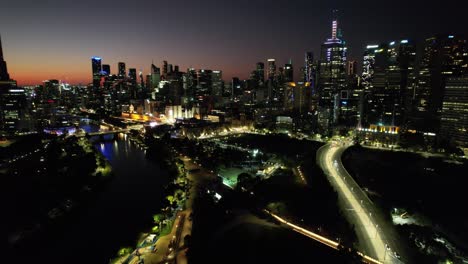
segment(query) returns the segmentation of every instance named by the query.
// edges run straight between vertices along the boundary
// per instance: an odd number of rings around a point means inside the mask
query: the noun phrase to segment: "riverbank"
[[[132,247],[123,248],[119,250],[118,255],[111,263],[137,263],[141,261],[145,263],[159,263],[163,261],[173,260],[177,258],[181,263],[185,262],[183,254],[179,254],[179,249],[184,248],[185,242],[184,237],[190,234],[191,226],[191,209],[187,197],[190,197],[190,189],[189,185],[190,179],[188,179],[184,162],[179,157],[175,150],[162,140],[150,137],[143,140],[134,135],[131,141],[148,150],[147,157],[152,160],[155,160],[169,172],[169,184],[165,186],[165,193],[164,206],[153,217],[153,226],[140,235],[139,241]]]
[[[14,226],[10,225],[8,241],[13,252],[17,252],[42,240],[44,236],[54,232],[66,223],[71,214],[88,202],[92,193],[99,190],[112,176],[112,169],[101,154],[94,149],[89,141],[83,139],[56,137],[43,142],[42,146],[32,151],[22,159],[17,159],[6,168],[6,178],[12,177],[9,187],[13,197],[18,194],[22,195],[15,200],[23,201],[10,210],[11,220],[16,222]],[[32,181],[37,183],[30,189],[25,189],[22,181]]]
[[[45,262],[50,263],[105,263],[123,246],[136,244],[138,232],[151,225],[151,215],[162,207],[164,197],[163,188],[168,182],[167,172],[156,163],[146,157],[146,151],[129,141],[124,134],[113,137],[109,136],[92,138],[92,149],[98,151],[112,167],[113,174],[112,179],[96,189],[84,188],[84,192],[88,195],[89,200],[83,203],[70,213],[53,232],[47,232],[39,239],[25,247],[20,251],[12,252],[12,258],[21,263]]]

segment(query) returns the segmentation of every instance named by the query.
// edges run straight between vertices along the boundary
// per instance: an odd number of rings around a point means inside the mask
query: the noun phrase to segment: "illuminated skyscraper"
[[[160,76],[161,78],[160,68],[157,67],[153,64],[151,64],[151,75],[150,80],[151,84],[150,84],[152,92],[157,92],[158,87],[159,85],[159,83],[161,80]]]
[[[438,35],[425,40],[423,46],[423,52],[418,71],[417,82],[414,92],[414,112],[421,113],[427,112],[428,115],[434,115],[441,112],[442,105],[442,101],[446,79],[450,77],[458,77],[468,73],[468,41],[453,35]]]
[[[363,66],[361,79],[362,85],[363,86],[365,90],[370,90],[372,87],[372,79],[374,74],[375,60],[375,50],[379,48],[379,45],[367,45],[363,58]]]
[[[407,109],[410,103],[411,93],[415,83],[416,48],[413,43],[407,40],[402,40],[378,45],[368,45],[364,54],[362,82],[364,89],[364,98],[365,116],[363,120],[363,126],[371,125],[400,126],[406,123],[406,118],[408,113]]]
[[[118,65],[118,73],[119,77],[126,77],[126,66],[124,62],[119,62]]]
[[[268,59],[268,69],[267,78],[270,80],[274,80],[276,73],[276,66],[275,59]]]
[[[1,38],[0,39],[0,129],[8,131],[14,131],[20,129],[20,124],[22,120],[23,115],[22,113],[25,108],[26,104],[25,90],[22,88],[16,86],[16,81],[11,80],[8,72],[6,63],[3,56],[3,51],[2,47]]]
[[[103,64],[102,66],[102,70],[103,74],[107,76],[111,74],[110,69],[110,65],[108,64]]]
[[[347,48],[344,41],[341,38],[340,30],[338,26],[337,11],[333,10],[332,32],[332,36],[323,43],[321,48],[320,69],[318,84],[319,104],[321,110],[329,113],[321,116],[328,118],[328,120],[321,120],[322,128],[326,130],[332,124],[336,124],[339,116],[340,96],[340,91],[346,89],[346,62]]]
[[[276,64],[275,59],[268,59],[267,62],[268,62],[267,81],[267,96],[268,100],[270,103],[274,101],[277,96],[277,85],[276,80],[277,82]]]
[[[290,111],[294,110],[298,112],[299,114],[303,114],[307,112],[311,109],[311,94],[310,83],[306,82],[287,82],[285,85],[284,108]]]
[[[260,62],[259,61],[256,65],[256,73],[259,83],[260,87],[261,86],[264,84],[265,80],[265,67],[264,63]]]
[[[311,52],[306,52],[305,55],[304,74],[304,81],[307,82],[311,82],[315,76],[314,77],[315,73],[313,71],[313,66],[314,62],[313,53]]]
[[[223,84],[222,75],[222,71],[217,70],[213,70],[211,74],[212,84],[212,95],[215,96],[222,96],[223,90]]]
[[[293,68],[291,60],[290,60],[288,64],[285,64],[284,69],[284,81],[287,82],[292,82],[294,81],[294,77]]]
[[[348,61],[347,64],[347,69],[346,71],[348,76],[351,76],[357,74],[357,61]]]
[[[232,92],[231,93],[233,98],[239,98],[240,95],[242,95],[242,87],[240,79],[237,77],[233,77],[231,83]]]
[[[445,93],[443,99],[440,129],[440,138],[455,146],[460,146],[466,148],[468,147],[468,116],[467,112],[468,106],[468,77],[463,77],[457,78],[453,77],[446,80]]]
[[[97,88],[100,87],[101,70],[102,70],[101,62],[101,58],[99,57],[93,57],[91,58],[92,66],[93,85],[93,87]]]
[[[212,93],[212,70],[209,70],[201,69],[197,71],[197,84],[195,93],[199,100],[203,100],[206,97],[211,95]]]

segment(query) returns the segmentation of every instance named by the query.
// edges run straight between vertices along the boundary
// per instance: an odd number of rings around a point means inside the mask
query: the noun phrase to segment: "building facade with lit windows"
[[[338,27],[338,20],[336,17],[336,12],[334,12],[334,17],[332,23],[332,37],[322,44],[319,68],[318,90],[319,100],[319,111],[323,111],[329,113],[325,115],[328,120],[322,120],[321,124],[327,122],[331,125],[337,124],[339,118],[340,98],[340,90],[346,90],[347,79],[346,73],[347,49],[345,41],[341,37],[340,31]]]
[[[440,127],[440,139],[452,145],[468,148],[468,76],[463,77],[453,77],[446,80],[445,93],[443,98]]]
[[[284,82],[293,82],[294,80],[294,75],[293,66],[291,61],[290,59],[289,63],[285,64],[284,67]]]
[[[362,78],[364,115],[362,119],[362,127],[368,127],[369,125],[398,126],[403,125],[406,121],[406,115],[408,112],[415,83],[416,48],[414,44],[406,39],[378,45],[368,45],[363,58],[363,69]]]
[[[25,91],[22,87],[17,87],[17,83],[15,80],[11,80],[7,69],[7,65],[4,59],[1,38],[0,36],[0,130],[11,132],[16,131],[20,129],[21,123],[23,116],[23,112],[26,107],[26,100]]]
[[[444,92],[447,79],[451,77],[459,77],[468,74],[468,41],[453,35],[438,35],[424,40],[421,46],[420,56],[417,71],[417,79],[412,98],[411,121],[410,127],[413,129],[424,131],[437,132],[439,125],[442,108],[442,100],[444,96]]]
[[[306,82],[286,82],[285,85],[285,89],[284,106],[285,110],[297,112],[299,115],[307,112],[311,110],[311,88],[310,83]]]
[[[100,57],[93,57],[91,58],[92,68],[92,73],[93,87],[97,88],[100,87],[101,75],[102,65],[102,61]]]

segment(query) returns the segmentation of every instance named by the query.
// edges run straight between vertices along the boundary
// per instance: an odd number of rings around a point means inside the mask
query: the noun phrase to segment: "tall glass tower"
[[[93,57],[91,58],[92,66],[92,71],[93,87],[97,88],[100,86],[100,82],[102,66],[101,62],[102,62],[101,58],[99,57]]]
[[[331,38],[327,39],[321,46],[320,66],[320,72],[318,84],[319,102],[319,107],[329,112],[327,113],[329,124],[333,124],[338,122],[340,91],[346,89],[347,82],[346,69],[346,62],[347,48],[344,40],[342,40],[337,17],[337,10],[333,10],[332,30]]]

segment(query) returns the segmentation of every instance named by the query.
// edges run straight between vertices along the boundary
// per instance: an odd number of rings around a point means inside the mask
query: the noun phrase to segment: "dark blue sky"
[[[117,61],[125,61],[127,65],[148,72],[152,58],[158,66],[164,58],[184,70],[189,66],[223,70],[225,80],[235,75],[245,79],[258,61],[264,61],[268,58],[276,58],[279,65],[284,64],[291,57],[296,71],[302,66],[304,52],[310,50],[319,56],[320,44],[330,35],[331,11],[334,7],[340,10],[340,23],[344,37],[349,45],[349,58],[359,60],[366,44],[402,39],[421,39],[436,33],[467,34],[468,21],[465,1],[438,1],[437,5],[425,1],[368,1],[313,1],[309,0],[269,1],[256,0],[226,1],[203,0],[199,1],[137,1],[103,0],[99,1],[83,0],[78,1],[58,0],[16,0],[0,2],[0,32],[3,40],[5,57],[9,65],[10,75],[22,84],[36,83],[51,78],[66,80],[73,83],[88,83],[91,79],[90,57],[96,55],[103,58],[103,63],[111,63],[111,71],[115,73]]]

